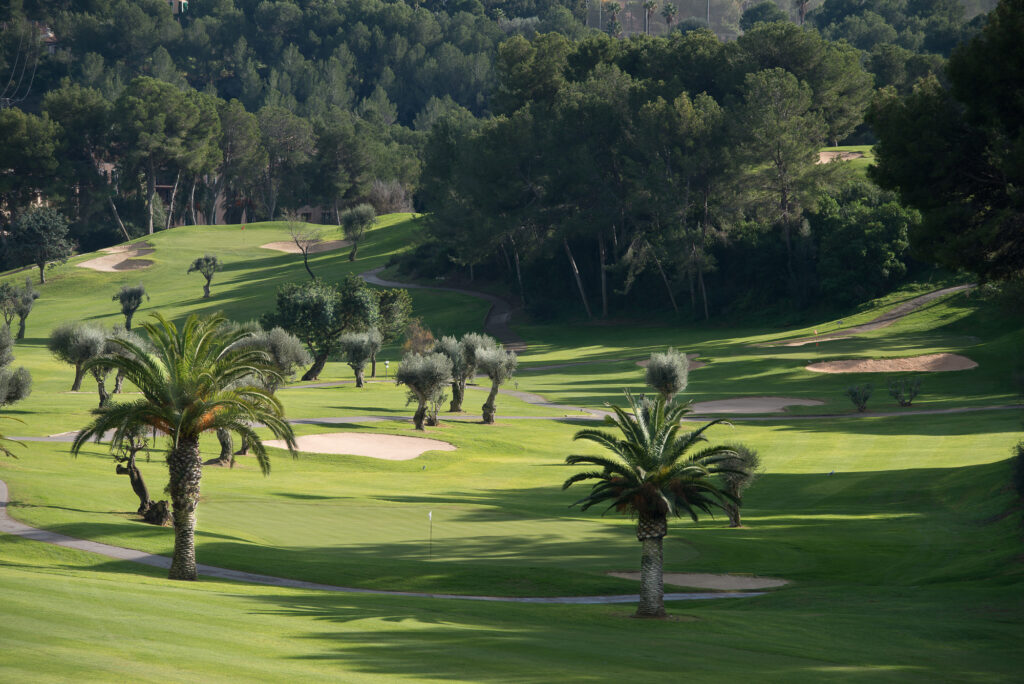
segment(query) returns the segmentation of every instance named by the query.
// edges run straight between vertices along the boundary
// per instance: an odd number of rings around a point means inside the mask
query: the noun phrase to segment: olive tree
[[[0,326],[0,406],[5,406],[16,402],[28,397],[31,391],[31,375],[23,366],[13,370],[8,367],[14,360],[13,345],[9,326]]]
[[[204,293],[203,298],[209,298],[212,279],[216,272],[223,270],[223,265],[220,261],[217,256],[207,254],[202,257],[196,258],[189,267],[187,274],[194,272],[199,272],[205,277],[206,281],[203,287]]]
[[[452,378],[451,383],[452,397],[449,412],[461,412],[466,380],[469,376],[469,371],[472,367],[467,361],[463,346],[454,336],[444,336],[434,345],[437,352],[446,356],[452,363]]]
[[[499,344],[492,348],[478,349],[475,354],[475,366],[491,380],[491,388],[486,401],[482,406],[483,422],[487,424],[493,424],[496,412],[496,406],[495,401],[500,385],[513,377],[518,363],[515,352],[505,350],[503,346]]]
[[[688,382],[688,361],[684,354],[670,347],[665,353],[652,353],[646,369],[646,384],[661,394],[665,399],[666,403],[671,402],[676,395],[686,389]]]
[[[35,206],[21,213],[8,227],[6,243],[7,254],[17,265],[26,264],[33,264],[39,269],[40,283],[45,283],[45,267],[66,262],[73,252],[74,245],[68,238],[68,220],[55,209],[48,206]]]
[[[144,297],[148,299],[146,294],[144,285],[140,283],[136,286],[122,286],[118,292],[112,297],[112,301],[116,301],[120,303],[122,313],[125,317],[125,330],[131,330],[131,324],[133,316],[140,306]]]
[[[416,430],[424,430],[424,420],[426,416],[428,403],[432,401],[443,391],[451,379],[452,363],[445,355],[438,353],[424,354],[409,354],[404,356],[395,375],[396,384],[408,386],[410,401],[417,401],[417,409],[414,415],[414,422]]]
[[[382,340],[381,334],[375,329],[371,329],[365,332],[351,333],[340,336],[339,346],[348,364],[353,370],[355,374],[355,386],[361,389],[364,385],[364,370],[367,363],[380,349]]]
[[[172,522],[170,507],[166,500],[155,502],[151,499],[141,471],[136,462],[136,454],[149,446],[149,441],[146,436],[147,428],[140,424],[131,427],[110,446],[116,464],[115,473],[128,475],[133,490],[141,503],[136,512],[148,523],[163,526],[170,526]]]
[[[364,203],[341,212],[338,218],[346,239],[351,242],[351,250],[348,257],[349,261],[355,261],[359,243],[365,235],[366,231],[373,225],[376,219],[376,211],[372,205]]]
[[[102,355],[108,337],[104,331],[96,326],[79,321],[71,321],[60,325],[52,331],[48,339],[47,348],[58,359],[75,367],[75,375],[71,391],[79,391],[84,373],[84,364]]]
[[[33,287],[29,278],[26,278],[24,287],[17,287],[7,283],[0,284],[0,312],[7,326],[11,325],[16,316],[18,320],[19,326],[16,340],[24,339],[26,330],[26,321],[34,306],[35,300],[39,298],[39,294]]]

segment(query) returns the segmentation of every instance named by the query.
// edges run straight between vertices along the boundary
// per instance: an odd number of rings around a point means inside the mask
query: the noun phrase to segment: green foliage
[[[758,23],[767,23],[784,21],[788,21],[788,15],[780,9],[775,3],[770,0],[767,0],[747,7],[743,12],[740,19],[739,25],[742,30],[746,31],[752,28]]]
[[[888,387],[890,396],[894,398],[901,407],[911,406],[915,398],[920,394],[921,386],[921,382],[920,378],[915,377],[913,378],[902,378],[890,381]]]
[[[0,326],[0,406],[6,406],[18,402],[30,395],[32,386],[32,377],[28,370],[23,367],[12,369],[8,367],[14,360],[12,336],[9,325]]]
[[[395,374],[395,384],[408,386],[411,400],[415,400],[418,405],[414,418],[415,428],[423,431],[428,402],[437,401],[452,378],[452,363],[445,355],[438,353],[422,354],[408,353],[403,358]]]
[[[688,382],[688,373],[689,365],[686,355],[670,347],[663,353],[652,353],[645,371],[645,380],[648,386],[654,389],[663,397],[666,402],[671,402],[675,396],[686,389]]]
[[[870,383],[866,383],[848,387],[846,393],[859,412],[865,412],[867,409],[867,403],[874,389]]]
[[[348,364],[354,370],[356,381],[356,387],[363,387],[363,373],[366,363],[380,351],[382,343],[382,336],[375,328],[364,332],[343,334],[339,337],[338,346]]]
[[[112,297],[112,301],[120,302],[121,312],[125,317],[125,328],[130,331],[132,318],[134,314],[141,305],[143,299],[146,295],[144,285],[141,283],[135,286],[123,285],[118,292]]]
[[[372,205],[364,203],[343,211],[339,215],[339,221],[346,239],[352,243],[352,249],[349,255],[349,261],[355,261],[359,243],[364,238],[366,231],[374,224],[376,217],[376,211]]]
[[[475,347],[473,354],[474,364],[476,370],[488,376],[491,382],[491,389],[485,402],[482,407],[483,422],[489,424],[494,422],[496,411],[496,399],[500,386],[513,377],[518,364],[518,360],[515,352],[506,350],[500,343],[490,347]]]
[[[11,214],[29,206],[40,192],[49,194],[55,190],[57,195],[63,194],[63,189],[54,186],[58,181],[60,164],[58,156],[61,128],[45,114],[41,117],[26,113],[15,107],[0,108],[0,205],[6,209],[3,218],[5,226]]]
[[[99,357],[103,354],[107,338],[106,334],[99,326],[79,321],[70,321],[59,325],[51,331],[47,341],[47,347],[51,354],[59,360],[74,366],[76,370],[74,381],[70,391],[79,391],[85,363]]]
[[[1016,444],[1012,451],[1013,454],[1012,465],[1013,470],[1012,475],[1012,482],[1019,498],[1024,500],[1024,440]]]
[[[68,223],[66,218],[51,206],[34,206],[19,214],[11,225],[5,240],[7,257],[11,266],[34,264],[39,270],[41,284],[45,282],[45,267],[66,262],[73,252],[73,245],[68,239]]]
[[[26,330],[26,325],[27,319],[33,309],[35,301],[41,296],[33,287],[29,278],[26,277],[24,286],[14,288],[7,293],[11,296],[10,303],[11,309],[19,320],[19,327],[16,339],[20,340],[25,338]],[[4,314],[5,322],[7,319],[7,309],[4,308]],[[4,307],[8,305],[5,302]]]
[[[951,269],[966,269],[987,280],[1014,279],[1024,273],[1024,213],[1016,190],[1024,181],[1024,171],[1019,162],[1024,143],[1024,130],[1020,127],[1019,102],[1024,92],[1024,61],[1019,56],[1020,30],[1024,9],[1019,2],[1003,0],[991,14],[982,33],[953,53],[948,68],[949,87],[933,77],[919,82],[910,93],[902,97],[891,91],[883,92],[875,101],[869,119],[880,140],[876,148],[876,165],[869,174],[880,186],[898,191],[904,202],[922,211],[923,223],[910,235],[914,251]]]
[[[201,257],[197,257],[192,263],[186,273],[199,272],[205,277],[204,292],[204,298],[210,297],[210,287],[214,274],[219,271],[223,270],[223,264],[216,255],[207,254]]]
[[[374,290],[377,297],[377,304],[380,318],[377,327],[380,332],[385,343],[390,343],[398,340],[404,333],[407,328],[412,312],[412,300],[407,289],[401,288],[390,288]]]

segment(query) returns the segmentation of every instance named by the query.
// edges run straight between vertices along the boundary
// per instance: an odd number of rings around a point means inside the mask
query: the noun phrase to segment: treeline
[[[535,313],[555,313],[572,298],[587,316],[668,306],[704,317],[724,308],[762,308],[783,300],[796,309],[821,299],[848,304],[883,293],[906,271],[907,231],[918,215],[839,164],[818,164],[820,145],[846,138],[861,122],[874,89],[855,49],[789,23],[758,24],[735,42],[724,43],[704,30],[663,40],[616,41],[598,37],[574,43],[555,35],[507,40],[498,51],[499,83],[492,102],[498,116],[486,121],[449,118],[434,127],[427,146],[421,195],[430,215],[430,240],[404,261],[408,268],[423,273],[465,267],[471,273],[501,273]]]

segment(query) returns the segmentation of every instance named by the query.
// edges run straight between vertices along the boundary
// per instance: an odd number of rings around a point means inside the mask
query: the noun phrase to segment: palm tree
[[[680,432],[682,417],[689,412],[689,404],[667,404],[663,396],[652,401],[642,396],[637,398],[627,391],[626,395],[631,414],[617,406],[610,406],[616,415],[605,417],[606,424],[617,427],[623,436],[599,429],[585,429],[575,433],[574,440],[590,440],[610,451],[612,455],[572,455],[566,458],[566,465],[586,464],[598,468],[573,475],[564,482],[563,489],[583,480],[598,480],[586,496],[573,504],[585,510],[600,502],[637,518],[636,535],[642,544],[640,601],[636,615],[640,617],[665,617],[663,581],[663,539],[667,532],[667,518],[670,513],[681,517],[684,512],[697,522],[700,512],[710,514],[713,507],[723,508],[734,499],[717,485],[715,475],[733,471],[737,454],[734,447],[710,446],[690,454],[692,448],[705,441],[704,432],[720,420],[713,421],[691,432]]]
[[[205,318],[191,315],[180,330],[160,314],[154,314],[155,321],[142,323],[154,351],[148,351],[134,341],[123,338],[116,341],[127,353],[94,360],[85,365],[106,364],[119,370],[137,387],[143,397],[129,402],[110,403],[93,411],[94,420],[78,433],[71,447],[74,455],[91,439],[99,440],[107,431],[114,430],[112,442],[118,444],[141,424],[169,436],[169,447],[166,459],[170,473],[168,491],[172,500],[175,541],[169,578],[195,581],[197,575],[194,543],[195,513],[199,501],[202,467],[199,444],[200,434],[221,428],[237,432],[248,440],[264,474],[270,473],[269,457],[253,426],[261,423],[286,442],[293,456],[295,452],[294,434],[284,418],[282,404],[263,387],[241,383],[244,378],[276,375],[265,352],[235,344],[251,333],[227,327],[222,315]]]
[[[673,24],[678,11],[672,0],[666,0],[661,11],[662,16],[665,20],[667,27],[667,31],[670,32],[672,24]]]
[[[644,10],[644,16],[645,20],[644,27],[645,34],[650,35],[650,20],[654,11],[657,7],[656,0],[644,0],[642,6]]]

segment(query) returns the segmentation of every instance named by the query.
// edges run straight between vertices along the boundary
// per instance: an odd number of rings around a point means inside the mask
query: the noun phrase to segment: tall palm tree
[[[642,6],[644,10],[644,19],[645,17],[644,30],[645,34],[650,35],[650,21],[653,13],[657,6],[656,0],[644,0]]]
[[[585,429],[575,433],[574,440],[592,441],[611,451],[610,455],[572,455],[566,458],[566,465],[586,464],[598,468],[573,475],[564,482],[563,489],[583,480],[596,480],[587,496],[574,503],[585,510],[596,504],[607,503],[608,507],[637,518],[636,535],[642,544],[640,601],[636,615],[640,617],[665,617],[663,581],[663,539],[667,532],[667,518],[670,513],[681,517],[685,513],[697,522],[700,512],[710,514],[713,508],[723,508],[734,499],[717,484],[715,475],[733,470],[737,454],[734,447],[710,446],[691,453],[691,449],[706,441],[703,433],[721,420],[716,420],[690,432],[681,432],[681,419],[690,410],[688,404],[669,404],[660,396],[654,400],[634,396],[627,391],[626,396],[631,414],[617,406],[611,406],[616,416],[606,416],[605,424],[616,427],[621,434],[595,429]]]
[[[71,449],[74,455],[91,439],[99,440],[108,430],[114,430],[113,443],[117,444],[141,424],[169,436],[169,446],[166,458],[170,473],[168,491],[172,500],[175,541],[169,578],[195,581],[197,575],[194,543],[195,513],[199,500],[202,469],[199,446],[200,434],[222,428],[246,437],[265,475],[270,469],[268,454],[252,426],[262,424],[285,442],[294,456],[295,437],[284,417],[282,405],[267,389],[243,382],[244,378],[276,375],[265,352],[235,344],[251,333],[226,326],[222,315],[205,318],[191,315],[180,330],[160,314],[154,314],[154,320],[143,323],[154,351],[147,350],[133,340],[124,338],[116,340],[128,353],[95,360],[89,364],[104,364],[121,371],[138,389],[143,397],[129,402],[110,403],[93,411],[94,420],[77,434]]]
[[[661,13],[662,16],[665,20],[667,28],[667,32],[671,32],[671,27],[679,10],[674,4],[673,0],[666,0],[662,8]]]

